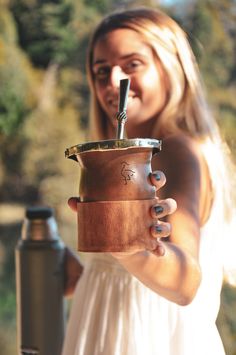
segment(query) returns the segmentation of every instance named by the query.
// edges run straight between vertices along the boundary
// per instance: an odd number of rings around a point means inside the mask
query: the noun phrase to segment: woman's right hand
[[[77,212],[77,203],[80,202],[80,198],[78,197],[71,197],[70,199],[69,197],[68,203],[69,207],[75,212]]]

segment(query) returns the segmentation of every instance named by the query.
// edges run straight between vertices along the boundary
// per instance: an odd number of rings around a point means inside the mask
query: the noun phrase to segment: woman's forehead
[[[112,31],[105,34],[99,38],[95,44],[93,54],[93,63],[97,62],[101,60],[105,60],[107,58],[115,58],[113,57],[119,58],[131,55],[131,54],[150,55],[152,51],[151,47],[146,43],[141,35],[137,32],[133,30],[129,29],[117,29]]]

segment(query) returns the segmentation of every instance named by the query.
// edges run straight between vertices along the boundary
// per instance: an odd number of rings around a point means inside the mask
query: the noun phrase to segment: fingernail
[[[157,233],[161,233],[162,231],[162,227],[160,225],[156,225],[158,226],[155,226],[155,230]]]
[[[155,212],[157,215],[162,213],[164,211],[163,207],[159,205],[160,206],[155,206],[154,208]]]
[[[155,179],[158,181],[162,180],[161,179],[161,175],[159,173],[155,173]]]

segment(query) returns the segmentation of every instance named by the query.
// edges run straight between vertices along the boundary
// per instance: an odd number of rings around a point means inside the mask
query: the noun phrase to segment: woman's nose
[[[120,80],[128,78],[128,75],[122,71],[122,68],[118,66],[115,66],[111,68],[110,79],[111,86],[118,88],[120,85]]]

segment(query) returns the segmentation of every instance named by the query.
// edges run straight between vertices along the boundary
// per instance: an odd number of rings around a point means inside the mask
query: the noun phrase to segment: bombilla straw
[[[119,110],[116,116],[118,123],[117,135],[117,139],[123,139],[124,133],[124,126],[127,119],[127,115],[126,113],[127,107],[128,95],[130,84],[130,79],[123,79],[121,80],[120,81],[120,86],[119,105]]]

